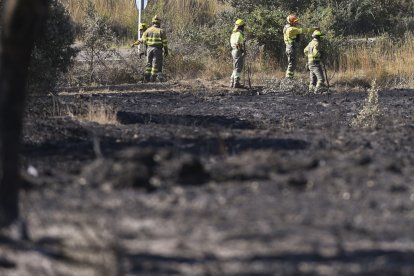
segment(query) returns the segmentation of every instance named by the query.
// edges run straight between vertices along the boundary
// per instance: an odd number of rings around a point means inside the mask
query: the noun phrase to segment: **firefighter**
[[[312,34],[312,40],[307,46],[304,50],[304,54],[308,57],[308,70],[310,71],[310,75],[309,92],[314,93],[321,93],[326,92],[327,88],[326,88],[324,72],[322,67],[321,60],[323,56],[323,52],[321,50],[321,39],[324,35],[322,34],[320,30],[315,30]]]
[[[145,23],[140,23],[139,26],[138,30],[139,30],[140,35],[141,39],[136,40],[135,42],[131,44],[131,47],[133,47],[141,44],[142,42],[142,37],[144,32],[148,29],[148,25]]]
[[[311,33],[320,28],[301,28],[297,27],[298,22],[299,18],[295,15],[289,15],[287,18],[287,22],[288,24],[284,27],[283,31],[284,39],[286,46],[286,53],[288,60],[288,67],[286,73],[286,78],[293,78],[297,63],[297,53],[299,44],[299,40],[300,34]]]
[[[240,78],[242,70],[243,70],[245,54],[245,37],[244,33],[245,23],[242,19],[237,19],[230,39],[230,42],[232,50],[231,52],[233,60],[233,71],[231,77],[231,87],[238,88],[244,88],[240,83]]]
[[[145,23],[140,23],[138,28],[140,35],[141,38],[137,40],[133,43],[131,44],[131,48],[138,45],[142,44],[142,37],[144,32],[148,29],[148,25]],[[139,53],[139,58],[142,58],[143,55],[145,55],[146,49],[148,47],[145,47],[144,52]]]
[[[156,82],[157,78],[161,79],[160,75],[162,74],[163,58],[168,56],[168,52],[167,39],[166,34],[164,30],[160,28],[161,24],[160,18],[157,15],[152,18],[152,26],[147,29],[143,34],[142,40],[143,44],[147,46],[147,62],[146,69],[144,75],[144,81]]]

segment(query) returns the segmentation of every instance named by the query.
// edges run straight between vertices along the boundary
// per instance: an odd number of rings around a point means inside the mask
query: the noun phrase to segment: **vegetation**
[[[167,62],[176,65],[168,67],[169,73],[183,77],[200,77],[211,79],[226,77],[231,69],[230,58],[228,52],[228,37],[235,19],[244,18],[248,24],[248,35],[252,45],[249,53],[254,71],[267,75],[283,71],[286,65],[282,32],[286,16],[291,13],[299,14],[302,26],[319,26],[327,35],[325,40],[327,57],[326,62],[330,71],[336,71],[334,81],[346,83],[357,79],[369,84],[374,77],[379,85],[409,85],[414,84],[413,72],[406,65],[412,54],[413,36],[409,33],[414,31],[413,2],[408,0],[301,0],[215,0],[211,1],[195,0],[154,0],[149,2],[143,19],[148,23],[153,15],[157,14],[163,18],[163,27],[167,29],[171,48],[173,53]],[[106,0],[92,0],[99,14],[106,18],[121,40],[131,40],[135,37],[137,12],[133,1],[125,0],[114,1]],[[62,0],[68,7],[78,25],[85,17],[85,1],[76,1]],[[305,36],[302,40],[303,47],[309,40],[310,36]],[[369,42],[364,37],[381,37]]]
[[[376,84],[376,80],[373,80],[370,90],[368,92],[368,96],[363,107],[356,117],[352,121],[351,125],[356,128],[362,128],[373,129],[378,128],[381,124],[383,118],[383,114],[380,107],[378,93],[378,88]]]
[[[234,0],[150,0],[144,14],[144,22],[150,22],[152,16],[158,14],[163,20],[161,26],[167,30],[171,55],[166,61],[166,72],[171,76],[194,78],[217,79],[228,77],[231,67],[228,40],[234,21],[238,18],[244,18],[248,25],[248,57],[256,77],[281,76],[286,66],[282,31],[287,15],[291,13],[299,14],[301,26],[319,26],[326,35],[325,41],[326,63],[333,77],[332,82],[350,84],[356,80],[369,85],[372,79],[377,79],[377,85],[414,85],[414,70],[406,64],[412,64],[414,57],[413,49],[414,41],[414,2],[406,0]],[[68,16],[62,9],[56,7],[62,3],[66,7],[74,23],[77,38],[83,42],[88,55],[89,69],[89,82],[94,81],[93,77],[95,56],[105,43],[105,48],[118,45],[119,40],[123,45],[128,44],[135,39],[137,27],[137,11],[133,0],[53,0],[56,16],[52,17],[55,21],[48,24],[49,33],[59,34],[60,40],[46,39],[47,43],[37,49],[44,48],[46,53],[52,51],[49,47],[61,48],[63,56],[56,55],[57,59],[48,61],[42,68],[58,64],[57,70],[52,68],[51,72],[66,72],[75,51],[69,46],[74,40],[73,26]],[[304,35],[301,42],[303,48],[310,39],[310,35]],[[138,70],[128,65],[131,76]],[[36,72],[43,72],[43,69],[36,69],[32,75],[37,79]],[[36,54],[41,61],[45,55]],[[298,63],[305,63],[304,56]],[[104,28],[106,32],[100,32],[98,28]],[[54,45],[48,45],[50,41],[56,41]],[[123,71],[119,69],[117,74],[110,75],[118,75]],[[134,81],[134,76],[126,78]],[[374,41],[367,37],[375,37]]]
[[[29,72],[29,86],[30,90],[40,93],[45,93],[55,88],[58,84],[59,77],[68,71],[73,64],[73,60],[78,51],[72,46],[75,40],[75,33],[70,15],[63,5],[57,0],[51,0],[50,3],[49,15],[45,26],[45,30],[35,43],[35,48],[32,55],[32,60]]]
[[[117,43],[115,36],[111,29],[110,29],[107,20],[98,14],[95,6],[92,1],[88,0],[87,3],[84,21],[81,27],[82,30],[81,35],[83,45],[81,49],[83,50],[85,59],[88,65],[87,74],[90,82],[93,82],[95,77],[94,72],[97,63],[105,63],[106,59],[111,56],[110,50],[113,45]]]
[[[66,8],[60,0],[49,0],[49,12],[47,20],[43,30],[40,35],[36,40],[34,50],[32,54],[32,59],[28,79],[29,90],[41,93],[46,93],[54,89],[58,84],[59,78],[71,68],[75,57],[78,52],[73,46],[75,39],[75,31],[73,22],[71,16]],[[0,10],[3,11],[3,1],[0,0]],[[0,11],[0,20],[2,15]]]

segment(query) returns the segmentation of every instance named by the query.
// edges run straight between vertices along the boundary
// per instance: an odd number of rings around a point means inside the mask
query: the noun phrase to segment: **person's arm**
[[[288,30],[288,36],[291,37],[295,37],[296,35],[303,34],[311,33],[317,29],[318,28],[301,28],[293,27]]]
[[[301,33],[303,34],[307,33],[311,33],[318,29],[319,28],[315,28],[314,27],[310,28],[299,28],[301,29]]]
[[[309,44],[305,47],[304,52],[305,56],[307,57],[309,53]]]
[[[139,39],[137,40],[130,45],[131,47],[131,48],[135,46],[140,45],[142,43],[142,39]]]
[[[146,30],[142,35],[141,39],[141,43],[145,45],[147,45],[147,38],[148,30]]]
[[[315,57],[319,58],[319,60],[322,60],[322,56],[321,45],[320,43],[317,43],[314,48],[314,53]]]

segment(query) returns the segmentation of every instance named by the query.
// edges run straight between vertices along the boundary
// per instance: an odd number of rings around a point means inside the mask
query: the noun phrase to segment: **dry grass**
[[[97,10],[101,15],[109,19],[110,22],[116,25],[123,26],[128,26],[135,27],[137,23],[137,11],[135,7],[135,1],[127,0],[92,0],[92,3],[94,3]],[[75,23],[82,23],[85,15],[85,10],[87,5],[87,1],[83,0],[61,0],[64,5],[66,6]]]
[[[396,42],[389,38],[379,38],[374,42],[366,44],[362,43],[344,49],[339,59],[338,71],[334,73],[329,67],[328,69],[329,77],[335,77],[331,80],[331,84],[347,85],[367,89],[371,88],[371,80],[375,79],[378,86],[383,87],[414,87],[414,35],[408,35]],[[258,62],[254,63],[257,78],[261,78],[265,79],[269,72],[278,78],[283,77],[284,73],[280,68],[269,68],[268,63]],[[297,78],[308,79],[308,73],[302,72],[297,72]]]
[[[116,113],[115,109],[111,106],[106,105],[102,103],[90,103],[86,112],[79,117],[80,120],[85,121],[95,122],[99,124],[117,124]]]
[[[200,25],[204,24],[219,11],[223,7],[216,1],[194,0],[165,0],[163,1],[159,1],[163,4],[158,4],[154,12],[158,12],[164,17],[168,18],[168,19],[174,26],[177,31],[180,31],[184,29],[188,26],[193,23]]]
[[[351,126],[358,128],[374,129],[380,126],[382,121],[383,114],[380,108],[379,100],[378,95],[378,88],[376,84],[376,80],[372,80],[371,88],[368,92],[368,96],[363,107],[356,117],[352,121]]]
[[[365,80],[376,79],[378,85],[386,87],[406,86],[413,87],[414,83],[414,36],[408,35],[397,42],[393,41],[389,38],[380,39],[371,46],[361,45],[350,48],[344,52],[340,59],[339,70],[337,79],[342,81]]]
[[[389,38],[382,38],[368,45],[363,43],[345,48],[339,59],[338,72],[335,73],[335,77],[331,80],[331,84],[347,84],[360,87],[369,88],[370,80],[376,79],[379,86],[386,87],[414,87],[414,35],[408,35],[397,42],[393,41]],[[155,13],[167,19],[168,24],[177,32],[184,30],[193,24],[199,25],[205,23],[220,11],[226,8],[228,4],[222,4],[217,0],[208,1],[202,0],[160,0],[158,1],[149,1],[146,18],[150,18]],[[232,74],[231,58],[223,58],[220,53],[219,56],[208,56],[195,60],[190,60],[182,56],[175,57],[171,64],[174,64],[174,69],[171,65],[167,73],[176,78],[202,78],[208,80],[214,80],[222,78],[227,78]],[[100,14],[105,16],[114,24],[121,26],[126,26],[133,32],[136,27],[137,13],[134,1],[128,0],[92,0]],[[251,62],[255,79],[266,79],[270,76],[284,76],[284,71],[279,66],[274,66],[277,62],[263,60],[259,57],[255,57]],[[83,0],[62,0],[69,10],[75,22],[82,22],[87,1]],[[307,73],[298,72],[298,76],[307,80]],[[328,68],[331,77],[333,71]]]
[[[221,4],[216,0],[209,1],[201,0],[164,0],[162,1],[149,1],[147,9],[148,13],[156,13],[164,18],[164,15],[177,30],[184,28],[191,23],[203,24],[223,8],[223,4]],[[135,0],[91,0],[100,14],[108,18],[110,22],[116,25],[123,26],[132,29],[136,27],[138,14],[135,5]],[[85,8],[88,2],[84,0],[61,0],[68,9],[73,19],[77,23],[83,22]],[[151,18],[154,14],[144,14],[147,18]]]

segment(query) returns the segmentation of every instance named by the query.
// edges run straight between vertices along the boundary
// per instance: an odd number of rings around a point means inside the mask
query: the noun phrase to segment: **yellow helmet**
[[[324,35],[320,30],[316,30],[312,33],[312,37],[315,38],[324,37]]]
[[[152,23],[157,24],[158,24],[162,21],[161,20],[156,14],[152,19]]]
[[[140,23],[139,25],[139,29],[140,31],[148,29],[148,25],[145,23]]]
[[[235,23],[235,26],[245,26],[245,24],[244,20],[240,19],[237,19]]]

